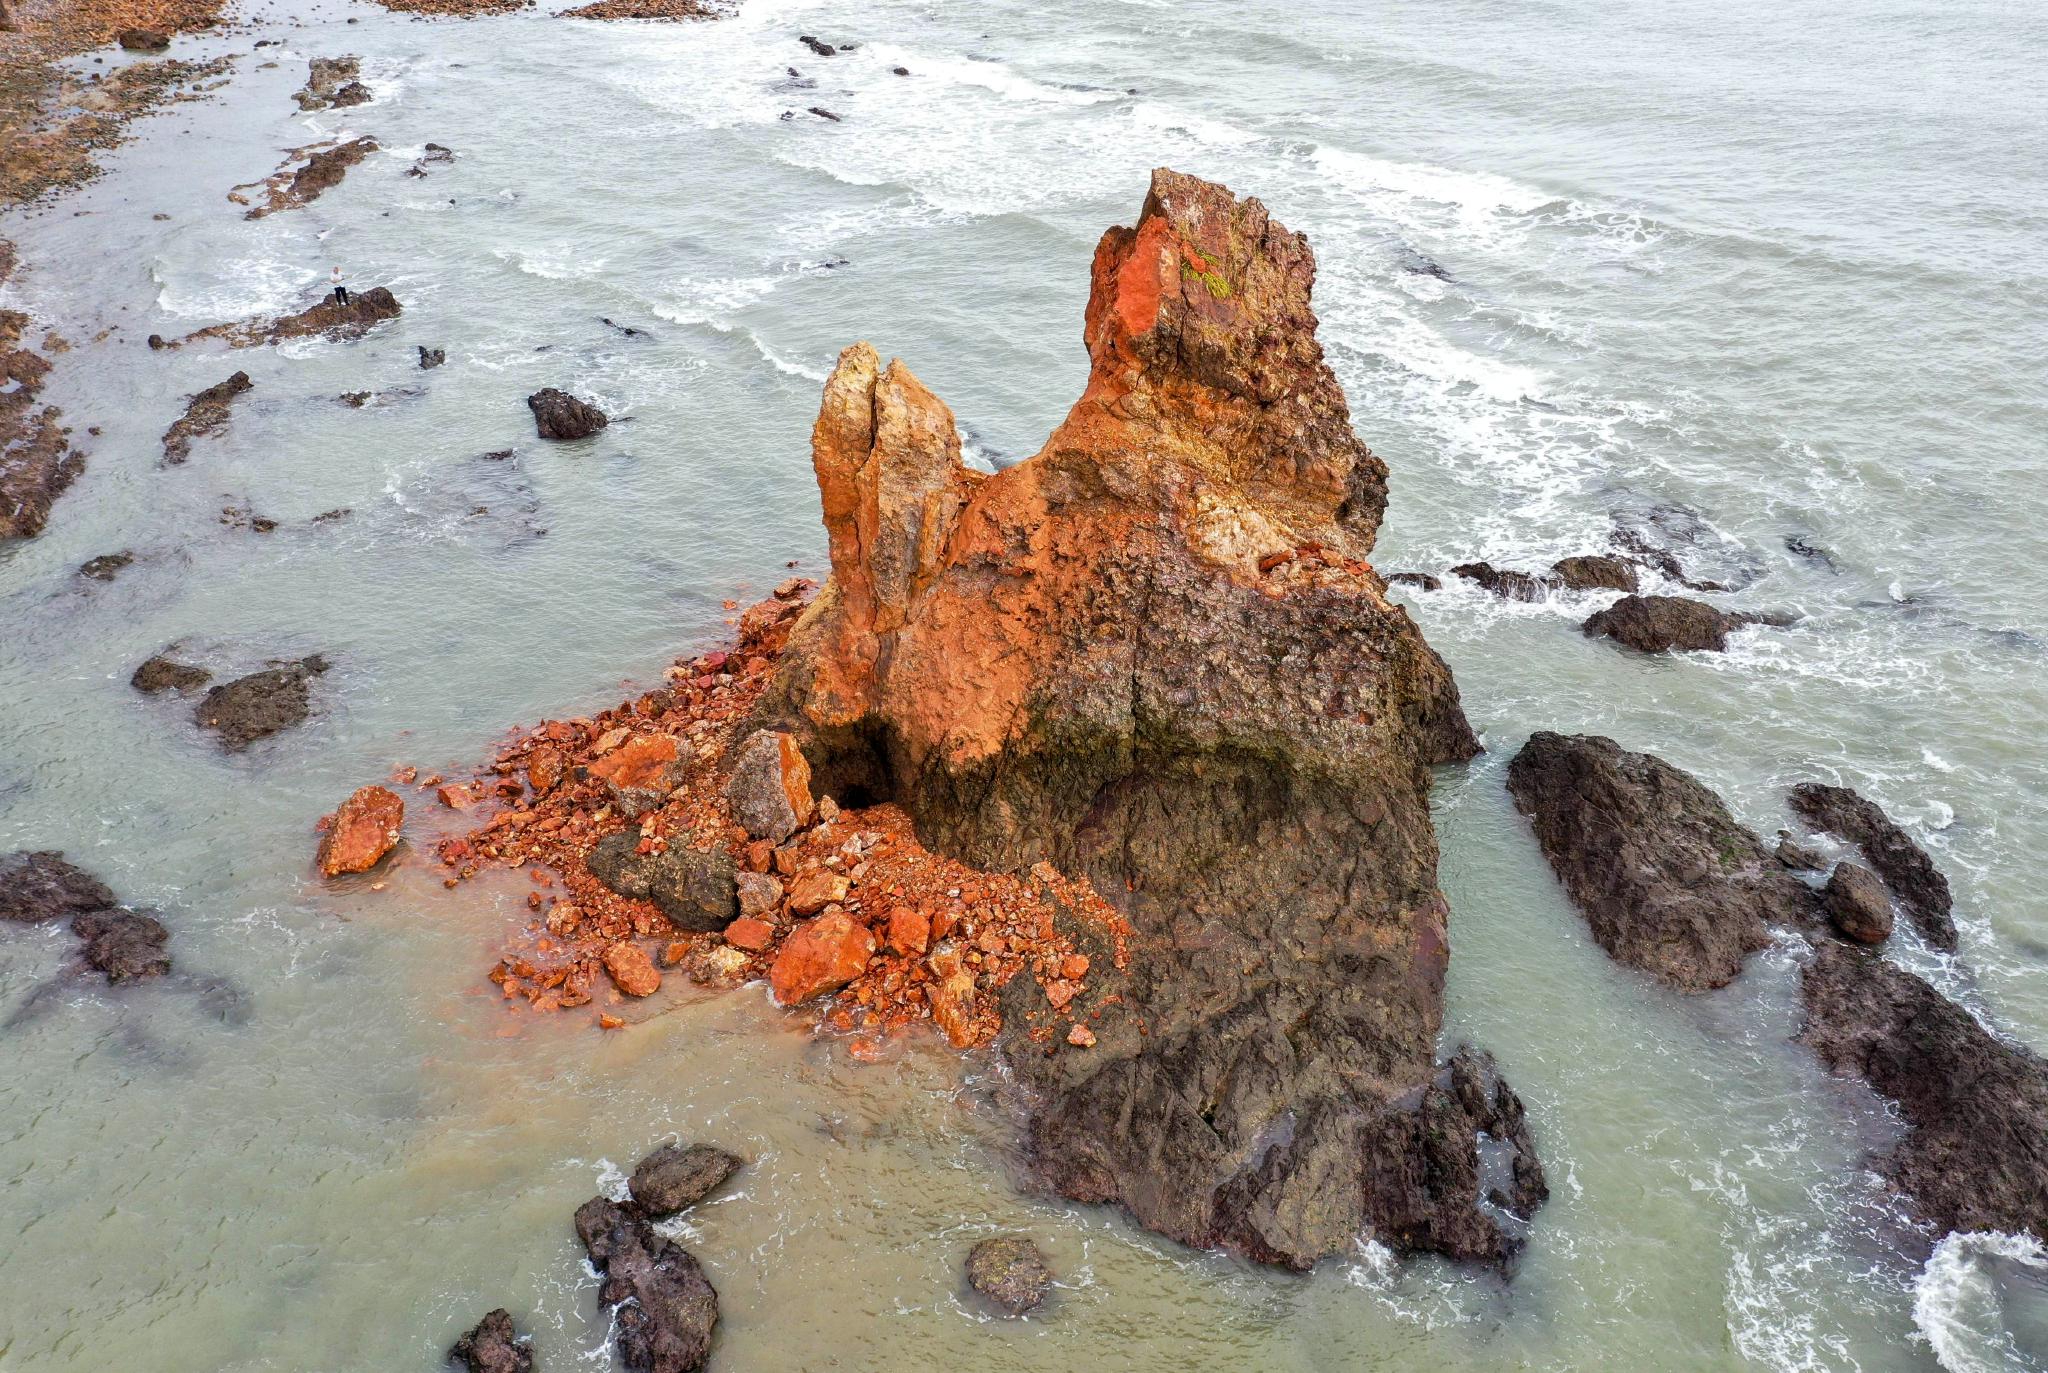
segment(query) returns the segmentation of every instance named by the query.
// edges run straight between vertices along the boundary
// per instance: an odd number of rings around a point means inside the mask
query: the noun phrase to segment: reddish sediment
[[[1100,927],[1123,963],[1125,923],[1085,882],[1068,880],[1046,863],[1017,874],[987,872],[928,851],[919,841],[908,813],[892,803],[842,808],[821,797],[809,822],[780,844],[750,838],[725,797],[730,765],[811,587],[793,582],[737,618],[737,642],[730,648],[676,661],[666,685],[592,716],[548,721],[521,733],[470,783],[407,779],[482,822],[435,846],[450,887],[492,868],[528,871],[530,920],[512,933],[489,974],[509,1005],[541,1011],[592,1008],[598,1025],[615,1029],[619,1002],[658,993],[625,945],[645,951],[656,966],[717,988],[768,979],[779,994],[811,987],[818,942],[835,936],[851,947],[831,950],[858,971],[825,1000],[805,998],[835,1030],[861,1033],[860,1050],[877,1048],[880,1036],[928,1021],[958,1049],[987,1044],[1002,1026],[998,994],[1019,973],[1036,978],[1056,1012],[1079,1000],[1091,962],[1054,923],[1078,919]],[[772,876],[781,893],[763,906],[757,896],[722,934],[679,930],[653,902],[618,894],[593,875],[587,861],[599,842],[620,831],[636,831],[643,856],[681,849],[724,850],[740,873]],[[622,812],[600,764],[644,740],[679,739],[690,762],[666,799],[634,820]],[[1091,1032],[1057,1016],[1039,1031],[1085,1044]]]

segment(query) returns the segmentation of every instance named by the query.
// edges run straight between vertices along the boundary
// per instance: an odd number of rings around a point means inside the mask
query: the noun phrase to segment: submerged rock
[[[718,1318],[717,1294],[692,1254],[673,1241],[659,1236],[636,1211],[601,1197],[585,1203],[575,1214],[576,1230],[593,1264],[605,1275],[600,1300],[614,1307],[614,1326],[621,1362],[633,1373],[691,1373],[705,1364]]]
[[[1478,752],[1449,672],[1365,561],[1386,505],[1386,466],[1356,438],[1343,394],[1316,341],[1309,244],[1221,186],[1160,170],[1134,228],[1111,228],[1098,246],[1084,332],[1092,367],[1085,392],[1038,455],[990,476],[965,465],[954,416],[903,366],[859,344],[841,353],[812,435],[833,575],[795,630],[755,720],[796,738],[823,794],[893,798],[930,846],[985,869],[1021,873],[1040,861],[1093,884],[1130,922],[1128,960],[1093,921],[1067,920],[1062,931],[1092,958],[1087,991],[1055,1009],[1033,977],[1009,982],[998,1049],[1026,1098],[1024,1167],[1032,1184],[1084,1202],[1121,1203],[1142,1225],[1180,1240],[1303,1269],[1370,1233],[1397,1248],[1504,1262],[1519,1240],[1480,1208],[1475,1173],[1413,1167],[1442,1018],[1447,906],[1436,882],[1428,768]],[[968,1027],[941,968],[960,951],[948,940],[931,953],[933,1018],[951,1035]],[[1443,1145],[1476,1156],[1474,1133]]]
[[[180,465],[187,460],[193,438],[219,436],[229,422],[231,405],[235,398],[253,388],[253,383],[245,371],[237,371],[225,380],[199,392],[191,398],[183,415],[169,427],[162,439],[163,461],[166,465]]]
[[[1546,578],[1528,572],[1497,568],[1486,562],[1474,562],[1453,567],[1450,571],[1454,575],[1474,582],[1486,590],[1505,599],[1528,601],[1539,601],[1545,598],[1549,584]]]
[[[1409,571],[1389,573],[1385,579],[1391,584],[1412,585],[1426,591],[1437,591],[1441,589],[1442,584],[1439,578],[1431,574]]]
[[[194,716],[200,727],[216,731],[224,750],[239,753],[254,742],[303,722],[310,711],[310,679],[329,670],[326,660],[317,654],[304,659],[261,671],[212,688],[198,705]]]
[[[966,1274],[970,1285],[1011,1316],[1020,1316],[1040,1305],[1054,1280],[1054,1275],[1040,1250],[1030,1239],[1020,1236],[1002,1236],[981,1241],[971,1248],[966,1261]]]
[[[265,203],[247,210],[245,218],[255,220],[283,210],[303,207],[341,182],[349,170],[380,148],[377,142],[370,137],[359,137],[348,142],[333,146],[295,149],[292,157],[305,157],[303,164],[293,169],[280,171],[267,180],[268,195]],[[334,97],[336,106],[360,103],[369,98],[367,90],[352,83]],[[361,99],[350,98],[351,91],[361,92]]]
[[[690,932],[720,932],[737,916],[736,865],[722,849],[707,852],[681,848],[646,855],[638,854],[638,830],[622,830],[601,840],[586,857],[586,867],[597,880],[620,895],[652,901],[678,929]]]
[[[1802,974],[1802,995],[1808,1019],[1801,1036],[1832,1072],[1858,1075],[1898,1108],[1908,1132],[1876,1165],[1882,1176],[1910,1198],[1915,1213],[1941,1230],[2025,1232],[2048,1240],[2048,1064],[2032,1052],[2002,1041],[1922,979],[1870,952],[1831,942],[1821,948]]]
[[[534,1355],[530,1340],[518,1335],[509,1311],[501,1308],[490,1312],[449,1350],[447,1361],[462,1364],[468,1373],[533,1373]]]
[[[315,859],[321,875],[328,878],[367,871],[381,861],[399,842],[404,816],[404,800],[385,787],[372,784],[358,789],[332,815]]]
[[[637,944],[622,940],[607,946],[602,955],[603,967],[621,993],[636,998],[647,997],[660,989],[662,979],[649,954]]]
[[[417,350],[418,354],[418,365],[421,370],[430,370],[442,366],[446,360],[446,354],[444,349],[430,349],[423,345],[419,345]]]
[[[36,923],[114,906],[117,902],[111,889],[91,874],[65,860],[61,851],[18,851],[0,858],[0,920],[27,923]]]
[[[744,1164],[737,1156],[710,1145],[670,1142],[639,1161],[627,1184],[634,1207],[646,1218],[656,1220],[670,1216],[699,1201],[720,1186]]]
[[[71,929],[81,943],[81,953],[87,965],[103,974],[110,983],[118,984],[168,974],[172,965],[166,949],[170,931],[154,916],[124,908],[114,907],[81,913],[74,918]]]
[[[332,58],[312,58],[309,62],[309,75],[306,85],[293,97],[303,112],[328,108],[334,104],[334,96],[346,85],[354,83],[360,72],[360,58],[354,55]]]
[[[1723,610],[1703,602],[1682,597],[1628,595],[1588,618],[1581,627],[1588,636],[1604,636],[1642,653],[1677,651],[1725,651],[1729,632],[1763,621],[1757,616]]]
[[[1768,945],[1772,924],[1811,929],[1819,919],[1818,899],[1810,888],[1786,871],[1756,835],[1733,820],[1719,797],[1688,774],[1651,755],[1626,752],[1609,738],[1537,732],[1508,767],[1507,786],[1519,809],[1530,818],[1545,858],[1587,920],[1595,941],[1620,963],[1651,973],[1680,991],[1697,992],[1724,986],[1739,973],[1748,955]]]
[[[607,427],[610,419],[597,407],[555,388],[546,388],[527,397],[527,403],[534,416],[539,437],[551,440],[572,440],[584,438]]]
[[[36,403],[50,364],[37,354],[19,345],[30,320],[24,312],[0,309],[0,539],[33,537],[43,531],[53,503],[84,471],[84,457],[68,447],[70,431],[61,424],[58,409]],[[12,262],[11,247],[0,246],[0,279],[4,279]]]
[[[1921,935],[1933,948],[1953,952],[1959,945],[1952,914],[1952,895],[1947,880],[1925,851],[1878,806],[1849,788],[1817,783],[1803,783],[1792,788],[1791,808],[1816,829],[1830,832],[1860,848],[1873,869],[1897,897]]]
[[[156,694],[173,689],[182,694],[206,685],[212,678],[212,672],[205,668],[180,662],[160,653],[139,666],[131,676],[131,684],[135,689],[148,694]]]
[[[115,553],[98,555],[78,566],[79,575],[95,580],[113,581],[121,571],[134,563],[135,557],[132,551],[123,550]]]

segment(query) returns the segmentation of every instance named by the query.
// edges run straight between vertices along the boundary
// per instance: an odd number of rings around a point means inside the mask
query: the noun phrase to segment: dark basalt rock
[[[1769,944],[1772,924],[1810,930],[1820,921],[1818,896],[1779,864],[1754,833],[1735,822],[1718,796],[1689,775],[1653,756],[1625,751],[1609,738],[1539,732],[1530,738],[1508,769],[1507,787],[1522,812],[1531,818],[1539,845],[1561,883],[1585,915],[1597,943],[1620,963],[1649,972],[1680,991],[1697,992],[1724,986],[1739,973],[1748,955]]]
[[[627,1185],[634,1207],[649,1219],[660,1219],[680,1211],[712,1192],[743,1165],[743,1160],[720,1149],[704,1144],[683,1145],[669,1142],[638,1163]]]
[[[600,409],[556,388],[546,388],[528,397],[527,402],[535,418],[539,437],[554,440],[572,440],[584,438],[607,427],[609,419]]]
[[[613,1306],[617,1344],[624,1367],[634,1373],[692,1373],[705,1364],[718,1317],[717,1294],[694,1257],[679,1245],[656,1234],[646,1220],[627,1208],[601,1197],[585,1203],[576,1213],[575,1226],[593,1264],[605,1275],[600,1299]]]
[[[1043,1255],[1032,1241],[1022,1236],[1004,1236],[983,1240],[972,1247],[966,1261],[966,1275],[970,1285],[1009,1315],[1020,1316],[1040,1305],[1054,1280],[1054,1275]]]
[[[347,305],[336,301],[331,294],[301,312],[269,320],[257,319],[210,326],[173,341],[153,334],[147,342],[155,350],[174,350],[195,342],[219,338],[234,348],[257,346],[301,337],[320,336],[336,342],[360,338],[377,325],[402,313],[402,306],[387,288],[379,286],[351,294]]]
[[[442,366],[446,360],[445,349],[430,349],[421,344],[418,348],[418,365],[421,370],[428,370]]]
[[[310,710],[310,679],[329,670],[326,660],[317,654],[307,658],[258,672],[212,688],[197,707],[194,717],[200,726],[216,732],[225,751],[238,752],[259,740],[303,722]]]
[[[1832,941],[1820,949],[1801,977],[1807,1023],[1800,1037],[1832,1072],[1858,1075],[1897,1107],[1909,1131],[1875,1166],[1890,1184],[1909,1197],[1915,1213],[1941,1230],[2026,1232],[2048,1240],[2048,1063],[2026,1049],[2003,1042],[1925,981],[1870,952]]]
[[[799,41],[819,56],[828,57],[835,55],[837,48],[830,44],[824,42],[811,35],[801,35]]]
[[[461,1364],[471,1373],[533,1373],[534,1357],[530,1342],[519,1337],[509,1312],[502,1308],[490,1312],[449,1350],[447,1361]]]
[[[120,571],[133,564],[135,557],[132,551],[124,550],[116,553],[99,555],[82,563],[78,569],[79,575],[95,580],[113,581]]]
[[[0,920],[33,923],[104,909],[116,905],[114,892],[91,874],[66,861],[60,851],[18,851],[0,858]]]
[[[1422,590],[1434,592],[1440,590],[1442,584],[1439,578],[1430,574],[1408,571],[1389,573],[1386,579],[1390,584],[1413,585]]]
[[[338,89],[332,99],[331,104],[333,108],[344,108],[358,106],[369,102],[374,98],[372,93],[361,81],[350,81]]]
[[[108,981],[115,984],[168,974],[172,964],[167,952],[169,931],[161,922],[148,914],[123,908],[113,907],[77,914],[71,929],[81,942],[81,952],[87,965],[103,973]]]
[[[1559,560],[1552,565],[1551,572],[1557,584],[1568,590],[1616,590],[1630,593],[1637,592],[1639,581],[1634,565],[1626,559],[1610,555],[1580,555]]]
[[[1853,942],[1870,945],[1882,943],[1892,932],[1893,920],[1890,902],[1882,883],[1867,869],[1854,863],[1842,863],[1836,867],[1822,891],[1823,904],[1836,931]]]
[[[210,670],[194,665],[182,663],[163,655],[157,655],[141,664],[131,676],[131,686],[147,694],[155,694],[170,690],[186,693],[205,685],[213,678]]]
[[[1604,636],[1642,653],[1675,651],[1725,651],[1729,632],[1759,621],[1753,616],[1723,610],[1699,601],[1679,597],[1628,595],[1588,618],[1581,628],[1588,636]]]
[[[1924,939],[1937,950],[1954,951],[1959,945],[1952,915],[1952,897],[1948,882],[1924,850],[1878,806],[1848,788],[1816,783],[1801,783],[1790,792],[1792,809],[1815,828],[1830,832],[1859,847],[1872,868],[1897,898]]]
[[[707,852],[678,848],[659,854],[637,854],[638,832],[624,829],[600,841],[586,857],[586,866],[597,880],[620,895],[652,901],[680,931],[717,933],[738,916],[735,863],[723,849]]]
[[[1486,590],[1505,599],[1532,601],[1544,600],[1549,586],[1545,578],[1528,572],[1497,568],[1487,562],[1473,562],[1450,568],[1451,574],[1475,582]]]

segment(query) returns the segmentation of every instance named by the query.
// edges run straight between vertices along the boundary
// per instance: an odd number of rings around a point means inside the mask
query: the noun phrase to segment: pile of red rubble
[[[856,1047],[874,1047],[873,1037],[929,1017],[957,1048],[987,1043],[999,1029],[998,994],[1020,972],[1037,978],[1058,1014],[1082,991],[1090,962],[1054,924],[1056,910],[1098,924],[1124,962],[1127,925],[1085,882],[1067,880],[1044,863],[1021,875],[988,873],[933,854],[918,843],[908,814],[890,803],[843,811],[830,797],[812,796],[808,765],[789,737],[760,730],[739,738],[813,585],[794,577],[737,618],[737,646],[679,662],[666,673],[669,684],[593,717],[549,721],[516,737],[478,779],[456,784],[403,769],[396,780],[435,790],[444,806],[490,814],[479,826],[436,846],[450,888],[491,866],[529,869],[531,919],[489,974],[509,1002],[554,1011],[653,995],[670,968],[703,985],[726,987],[766,978],[779,1004],[796,1005],[837,992],[825,1020],[837,1029],[869,1032]],[[1064,1027],[1069,1044],[1091,1046],[1093,1031],[1078,1021]],[[600,1009],[599,1024],[616,1029],[624,1020]]]

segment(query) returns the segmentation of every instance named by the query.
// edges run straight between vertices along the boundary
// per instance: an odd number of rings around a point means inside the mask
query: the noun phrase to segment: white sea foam
[[[2014,1373],[2018,1370],[2039,1370],[2048,1364],[2022,1350],[2002,1323],[2001,1298],[1995,1268],[2002,1262],[2048,1277],[2048,1252],[2034,1237],[1996,1232],[1950,1233],[1935,1247],[1914,1286],[1913,1320],[1920,1334],[1928,1341],[1940,1366],[1952,1373]]]

